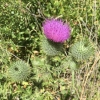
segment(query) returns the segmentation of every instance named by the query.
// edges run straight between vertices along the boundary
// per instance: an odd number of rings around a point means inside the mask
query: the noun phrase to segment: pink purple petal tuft
[[[50,20],[46,20],[43,25],[43,28],[44,34],[46,37],[46,38],[55,42],[61,42],[61,43],[68,39],[69,39],[70,35],[70,26],[69,28],[68,24],[64,23],[60,20],[52,19],[48,19]]]

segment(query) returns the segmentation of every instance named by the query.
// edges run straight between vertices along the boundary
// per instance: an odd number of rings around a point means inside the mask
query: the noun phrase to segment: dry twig
[[[100,59],[100,51],[98,52],[97,52],[95,60],[89,72],[87,74],[85,79],[84,77],[83,83],[82,90],[80,98],[80,100],[84,100],[83,97],[84,92],[86,85],[88,79],[90,75],[93,71],[95,66]]]

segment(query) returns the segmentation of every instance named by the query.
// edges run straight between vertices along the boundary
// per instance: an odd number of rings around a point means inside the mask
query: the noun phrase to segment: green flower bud
[[[26,62],[22,61],[18,61],[14,62],[11,66],[8,71],[9,76],[11,77],[12,81],[21,81],[26,80],[30,73],[30,68],[28,64]]]

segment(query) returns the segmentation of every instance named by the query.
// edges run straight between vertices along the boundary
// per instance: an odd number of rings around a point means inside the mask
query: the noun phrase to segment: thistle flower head
[[[67,24],[62,22],[61,20],[53,19],[48,19],[50,20],[46,20],[43,25],[43,28],[44,34],[46,37],[46,38],[55,42],[61,42],[61,43],[68,39],[69,39],[70,35],[70,28]]]
[[[9,69],[8,73],[9,71],[9,75],[13,81],[21,81],[26,80],[30,73],[30,68],[28,64],[26,62],[22,61],[17,61],[13,63]]]
[[[95,50],[94,47],[91,42],[84,40],[82,41],[78,41],[72,45],[71,49],[70,47],[71,54],[77,61],[81,61],[88,60],[92,55],[93,57],[93,55],[95,51],[93,50]]]

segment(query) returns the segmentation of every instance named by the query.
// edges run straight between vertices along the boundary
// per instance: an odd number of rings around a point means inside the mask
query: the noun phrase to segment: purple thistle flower
[[[61,21],[62,20],[52,19],[48,19],[50,20],[46,20],[43,25],[43,28],[44,34],[46,37],[46,38],[55,42],[61,42],[61,43],[68,39],[69,39],[70,35],[70,27],[66,24]]]

